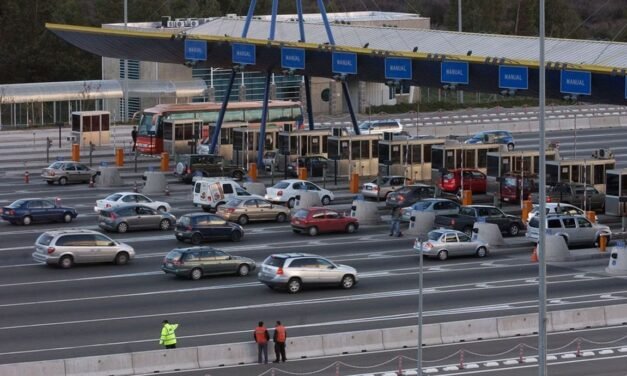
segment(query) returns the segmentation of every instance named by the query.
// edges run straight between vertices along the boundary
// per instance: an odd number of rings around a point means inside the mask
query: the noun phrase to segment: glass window
[[[216,255],[216,252],[213,250],[202,250],[200,253],[200,255],[201,259],[206,260],[211,259],[215,259]]]
[[[184,254],[183,261],[189,262],[194,261],[199,261],[200,259],[200,252],[196,251],[190,251]]]
[[[262,118],[262,110],[261,108],[259,109],[247,109],[245,112],[245,119],[247,122],[260,123]]]
[[[471,239],[468,235],[464,234],[458,234],[459,243],[460,242],[470,242],[471,240]]]
[[[253,199],[249,200],[244,203],[244,206],[249,207],[257,207],[257,200]]]
[[[136,201],[139,203],[148,203],[153,202],[150,199],[145,196],[141,195],[136,195]]]
[[[322,138],[322,153],[327,153],[327,147],[328,139],[328,135],[323,135]]]
[[[321,219],[325,218],[325,213],[322,211],[318,212],[315,212],[312,216],[313,219]]]
[[[575,219],[573,218],[563,218],[562,221],[564,225],[565,228],[576,228]]]
[[[227,110],[224,117],[224,122],[241,122],[243,123],[245,121],[244,116],[244,111],[242,110]]]
[[[135,202],[136,202],[135,195],[127,195],[123,197],[121,201],[126,203]]]
[[[488,176],[495,177],[499,177],[499,171],[498,167],[499,160],[499,156],[492,155],[488,155],[487,158],[487,172]]]
[[[259,208],[270,208],[272,207],[272,203],[268,201],[260,199],[257,199],[257,204]]]
[[[422,148],[423,150],[423,163],[430,163],[432,160],[432,144],[424,144]]]
[[[603,184],[605,181],[605,172],[606,166],[604,165],[596,165],[594,169],[594,180],[593,184]],[[614,166],[610,167],[613,168],[613,167]]]
[[[490,150],[488,149],[478,149],[477,152],[478,155],[477,160],[476,167],[479,168],[486,168],[487,166],[487,155]]]
[[[422,149],[420,144],[416,144],[418,145],[411,145],[411,154],[409,159],[409,163],[412,164],[417,164],[422,162],[421,157],[422,153]]]
[[[592,227],[591,223],[586,219],[581,217],[577,217],[577,219],[578,227],[583,228],[588,228]]]
[[[447,233],[445,237],[445,242],[448,243],[454,243],[458,241],[455,233]]]
[[[361,142],[359,141],[351,141],[351,158],[354,160],[361,159]]]
[[[444,167],[448,170],[452,170],[456,168],[455,165],[455,151],[453,150],[445,150],[445,163]]]
[[[377,150],[380,157],[379,160],[380,163],[383,163],[389,160],[389,154],[390,146],[387,144],[379,143],[378,146]]]
[[[307,262],[306,261],[308,260],[304,259],[295,259],[294,261],[293,259],[289,265],[290,268],[301,268],[306,266]]]
[[[391,162],[394,164],[400,164],[401,162],[401,146],[399,145],[391,145]]]
[[[318,154],[322,151],[320,151],[321,147],[320,142],[320,137],[318,136],[312,136],[308,138],[310,146],[309,145],[310,151],[310,152],[314,154]]]
[[[40,209],[42,208],[42,204],[40,200],[33,200],[28,202],[27,207],[30,209]]]
[[[326,218],[329,219],[335,219],[340,218],[340,214],[334,211],[327,211],[326,214]]]
[[[319,258],[316,261],[317,264],[319,268],[324,269],[328,269],[332,267],[333,265],[332,263],[327,260]]]
[[[621,178],[621,188],[620,195],[623,196],[627,196],[627,175],[622,175]],[[616,187],[615,190],[616,190],[616,194],[614,195],[618,195],[618,187]],[[618,181],[618,175],[614,175],[612,176],[615,176],[617,181]],[[608,180],[609,178],[609,177],[613,175],[609,175],[608,176]],[[618,182],[615,184],[618,185]]]
[[[334,158],[339,158],[340,155],[339,150],[339,140],[335,139],[328,139],[328,154],[329,158],[333,159]]]
[[[218,216],[211,216],[209,220],[209,224],[212,225],[225,225],[226,223],[226,221],[222,218]]]
[[[61,244],[65,246],[84,247],[96,246],[96,239],[95,235],[91,234],[78,234],[74,235],[70,235],[63,237],[64,242]],[[57,245],[59,245],[59,241],[57,241]]]
[[[114,244],[115,245],[113,241],[109,238],[101,234],[95,234],[97,235],[93,235],[95,239],[96,246],[113,246],[110,244]]]
[[[501,216],[503,214],[499,209],[495,208],[488,208],[488,215],[491,216]]]
[[[464,165],[467,167],[474,168],[475,166],[475,150],[469,149],[471,150],[464,150]]]
[[[360,158],[363,159],[369,159],[370,157],[370,149],[369,144],[370,146],[370,141],[366,140],[360,142]]]
[[[41,203],[42,208],[46,209],[55,208],[55,206],[54,202],[47,200],[42,200]]]
[[[230,184],[223,184],[222,186],[224,195],[225,194],[232,194],[234,193],[233,186]]]
[[[548,219],[547,224],[547,228],[560,228],[562,227],[559,219],[555,218],[553,219]]]

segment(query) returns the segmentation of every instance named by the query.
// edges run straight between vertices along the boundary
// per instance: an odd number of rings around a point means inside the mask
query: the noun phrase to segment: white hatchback
[[[171,207],[168,203],[160,201],[153,200],[142,194],[131,192],[118,192],[108,196],[104,199],[96,201],[96,205],[93,210],[97,213],[104,209],[116,207],[129,204],[141,204],[149,207],[155,210],[164,211],[170,211]]]
[[[274,203],[287,204],[288,208],[293,208],[296,200],[296,196],[301,194],[301,192],[314,192],[318,194],[322,205],[329,205],[334,199],[334,194],[329,190],[322,188],[311,182],[297,179],[289,179],[280,181],[272,187],[266,189],[267,194],[265,196],[266,199]]]

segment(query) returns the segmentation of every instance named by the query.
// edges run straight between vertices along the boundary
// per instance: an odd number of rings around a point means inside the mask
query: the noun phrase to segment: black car
[[[319,177],[323,175],[329,161],[330,160],[323,156],[306,156],[304,157],[300,157],[288,165],[287,168],[289,175],[293,177],[298,177],[298,169],[303,167],[307,169],[307,175],[310,177]]]
[[[194,176],[207,177],[230,177],[236,180],[241,180],[245,177],[246,173],[241,167],[229,164],[221,155],[190,154],[178,155],[178,162],[176,166],[176,174],[180,180],[186,183],[192,183]]]
[[[438,192],[435,186],[423,184],[416,184],[412,185],[407,185],[398,189],[395,191],[387,194],[386,205],[390,207],[394,207],[398,206],[403,207],[407,207],[423,199],[436,197]]]
[[[2,208],[2,218],[12,224],[18,224],[29,225],[34,222],[62,222],[69,223],[79,215],[74,208],[60,206],[54,200],[44,199],[20,199],[6,207]]]
[[[249,258],[239,256],[231,255],[221,250],[205,246],[200,247],[182,248],[178,248],[170,251],[164,258],[161,268],[164,272],[174,274],[177,276],[188,277],[193,280],[197,280],[207,275],[236,274],[242,276],[246,276],[257,267],[255,262]]]
[[[178,220],[175,230],[176,239],[180,241],[185,241],[189,240],[193,244],[199,244],[204,241],[223,239],[239,242],[244,235],[244,228],[238,224],[227,221],[219,215],[204,213],[185,214]]]

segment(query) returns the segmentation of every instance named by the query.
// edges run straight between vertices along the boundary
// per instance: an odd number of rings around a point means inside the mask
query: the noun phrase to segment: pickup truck
[[[519,235],[521,229],[524,229],[525,227],[521,219],[515,216],[506,214],[499,209],[493,206],[483,205],[472,205],[468,206],[461,206],[459,214],[439,215],[435,216],[435,227],[445,227],[454,229],[465,233],[471,236],[474,223],[483,217],[486,223],[494,223],[498,225],[501,232],[511,236],[515,236]]]
[[[576,183],[558,182],[557,184],[548,189],[546,194],[547,202],[558,202],[571,204],[587,210],[603,211],[605,206],[605,194],[600,192],[591,185],[585,185],[581,183]],[[538,203],[539,193],[531,193],[531,199],[533,203]],[[584,195],[586,203],[584,204]]]

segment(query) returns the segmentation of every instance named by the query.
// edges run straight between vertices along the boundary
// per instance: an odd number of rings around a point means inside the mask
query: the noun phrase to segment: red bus
[[[140,114],[137,139],[137,152],[148,154],[158,154],[164,151],[164,138],[175,137],[177,141],[186,140],[193,140],[195,132],[193,124],[202,122],[201,134],[197,135],[199,140],[210,137],[208,124],[216,124],[222,103],[214,102],[202,102],[198,103],[176,104],[161,104],[143,110]],[[239,126],[260,126],[263,102],[229,102],[224,118],[223,125],[235,122]],[[301,102],[283,101],[269,101],[267,125],[279,122],[282,124],[289,123],[296,129],[302,125],[303,118]],[[173,122],[175,129],[164,129],[164,123],[169,121]],[[181,122],[177,124],[174,120],[190,120],[190,122]]]

